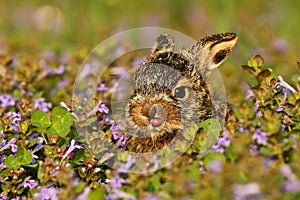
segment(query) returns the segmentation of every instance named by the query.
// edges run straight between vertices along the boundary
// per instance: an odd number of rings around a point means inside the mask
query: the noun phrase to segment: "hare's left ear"
[[[154,54],[158,52],[173,51],[175,47],[175,43],[173,37],[169,36],[171,35],[165,34],[163,34],[159,36],[156,40],[156,42],[153,48],[152,49],[151,53]]]
[[[219,66],[230,54],[237,41],[238,38],[236,34],[232,33],[225,33],[223,34],[219,34],[208,36],[200,40],[200,45],[202,46],[202,50],[206,53],[207,53],[209,58],[205,58],[210,59],[208,69],[213,69]]]

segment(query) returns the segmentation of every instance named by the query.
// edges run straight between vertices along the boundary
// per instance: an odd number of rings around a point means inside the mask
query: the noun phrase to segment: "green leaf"
[[[62,137],[64,137],[68,135],[70,131],[70,125],[71,127],[73,123],[73,119],[72,115],[63,107],[59,106],[57,107],[55,107],[52,111],[52,125],[46,131],[47,134],[57,134]]]
[[[267,69],[262,71],[257,75],[257,79],[260,83],[261,82],[266,78],[270,76],[272,71],[270,70],[272,69]]]
[[[52,135],[57,134],[62,137],[63,137],[67,136],[70,131],[70,128],[68,127],[66,127],[60,124],[53,124],[51,127],[46,130],[46,133]]]
[[[32,125],[40,128],[46,128],[50,126],[51,124],[51,122],[49,118],[45,113],[40,110],[37,110],[33,112],[31,118]]]
[[[4,161],[5,164],[7,168],[13,169],[14,168],[19,168],[21,167],[21,163],[13,156],[11,155],[7,157],[6,158]]]
[[[255,75],[256,70],[254,68],[247,65],[242,65],[243,70],[248,72],[253,75]]]
[[[104,199],[105,189],[103,186],[99,186],[101,187],[98,187],[94,190],[91,191],[88,196],[88,200],[102,200]]]
[[[29,165],[32,161],[32,154],[28,151],[25,149],[19,149],[19,150],[16,155],[16,159],[18,160],[21,165]]]
[[[260,55],[257,55],[253,56],[249,59],[248,64],[250,67],[259,68],[263,65],[264,60],[263,59]]]
[[[220,135],[220,132],[222,129],[220,122],[216,119],[210,118],[212,119],[208,119],[200,123],[199,128],[203,128],[204,132],[208,133],[209,134],[216,134],[218,132]]]
[[[66,108],[59,106],[57,107],[55,107],[52,111],[52,116],[53,114],[52,120],[53,124],[57,124],[62,125],[69,127],[73,124],[73,118],[71,114],[66,110]]]
[[[207,119],[199,125],[199,128],[203,128],[204,132],[207,134],[203,142],[199,152],[198,157],[202,158],[203,157],[210,151],[212,147],[217,141],[220,135],[220,133],[222,129],[221,125],[217,119]]]
[[[263,155],[267,156],[271,156],[275,155],[275,154],[273,150],[266,147],[261,147],[259,150],[259,152]]]
[[[38,138],[32,138],[34,139],[30,140],[27,146],[29,148],[36,144],[39,140]]]

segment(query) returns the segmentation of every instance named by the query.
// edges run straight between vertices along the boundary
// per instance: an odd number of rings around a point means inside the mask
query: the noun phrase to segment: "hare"
[[[199,123],[211,117],[213,112],[211,98],[205,79],[209,71],[217,67],[228,57],[236,43],[238,37],[233,33],[226,33],[207,36],[203,38],[190,47],[185,49],[177,49],[174,40],[170,35],[164,34],[158,37],[150,55],[134,74],[133,81],[134,90],[129,99],[126,107],[124,117],[119,124],[120,128],[122,134],[127,136],[126,148],[131,152],[140,153],[154,152],[169,144],[175,136],[183,134],[183,129],[188,126],[193,122]],[[226,114],[226,107],[221,106],[215,110]]]

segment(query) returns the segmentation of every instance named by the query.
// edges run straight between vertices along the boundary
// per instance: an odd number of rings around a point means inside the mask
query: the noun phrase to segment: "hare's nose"
[[[150,109],[149,111],[149,115],[152,126],[156,127],[161,126],[164,122],[166,118],[166,112],[164,106],[157,104],[153,104]]]

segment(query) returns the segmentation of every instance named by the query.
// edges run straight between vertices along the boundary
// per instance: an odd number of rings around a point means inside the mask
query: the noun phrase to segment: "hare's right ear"
[[[202,47],[202,54],[205,54],[209,56],[204,59],[208,59],[207,61],[208,65],[208,69],[213,69],[219,66],[223,61],[227,59],[236,43],[238,38],[236,34],[232,33],[226,33],[222,34],[217,34],[205,37],[200,41],[200,43]]]
[[[153,48],[152,49],[151,53],[154,54],[158,53],[159,52],[173,51],[175,47],[175,43],[173,37],[169,36],[171,35],[165,34],[163,34],[159,36],[156,40],[156,42]]]

